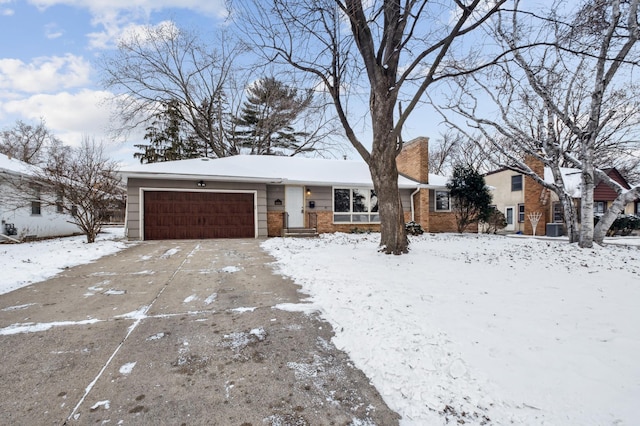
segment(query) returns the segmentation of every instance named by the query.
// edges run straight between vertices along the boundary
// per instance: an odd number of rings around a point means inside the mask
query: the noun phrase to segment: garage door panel
[[[161,191],[146,191],[144,195],[144,225],[145,239],[193,239],[216,238],[255,238],[254,197],[252,193],[183,192]]]

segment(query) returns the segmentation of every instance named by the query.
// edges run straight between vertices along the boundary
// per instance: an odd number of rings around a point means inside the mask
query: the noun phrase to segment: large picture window
[[[448,191],[435,191],[435,211],[450,211],[451,208],[450,203],[450,195]]]
[[[334,204],[334,222],[339,223],[376,223],[380,222],[378,210],[378,199],[373,189],[369,188],[334,188],[333,192]]]

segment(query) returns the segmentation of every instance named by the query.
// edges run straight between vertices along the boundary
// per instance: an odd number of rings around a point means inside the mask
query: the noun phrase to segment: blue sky
[[[0,38],[3,42],[0,51],[0,130],[12,127],[18,119],[35,124],[43,117],[48,128],[68,145],[78,145],[83,137],[87,136],[108,142],[109,155],[124,163],[135,163],[133,144],[141,142],[141,134],[131,134],[126,142],[109,140],[108,134],[111,112],[105,101],[110,94],[100,86],[97,62],[100,57],[113,51],[116,42],[123,33],[144,25],[155,25],[168,20],[174,21],[178,26],[208,32],[224,24],[226,13],[223,0],[0,0]],[[434,140],[442,130],[435,128],[439,118],[433,111],[417,110],[414,115],[416,119],[405,127],[405,140],[419,136],[429,136]],[[365,144],[370,138],[367,124],[353,123]],[[339,151],[349,153],[349,158],[358,158],[357,154],[349,146]]]
[[[0,50],[0,129],[12,127],[17,119],[36,124],[43,117],[48,128],[67,144],[78,145],[84,136],[107,141],[111,112],[105,101],[110,94],[101,88],[96,64],[100,57],[113,51],[116,42],[121,35],[144,25],[156,25],[168,20],[174,21],[178,27],[207,32],[225,24],[226,11],[223,0],[0,0],[0,39],[2,43]],[[435,111],[424,105],[417,108],[403,130],[403,137],[407,140],[420,136],[430,137],[432,141],[437,140],[445,129]],[[111,142],[109,146],[110,155],[120,161],[133,164],[133,144],[142,141],[140,133],[130,135],[126,142]],[[354,123],[354,128],[364,143],[371,139],[366,120]],[[364,115],[367,101],[365,94],[362,109]],[[350,158],[357,158],[357,154],[351,150]]]
[[[154,25],[169,19],[190,28],[214,28],[223,23],[225,13],[224,0],[0,0],[0,39],[2,43],[0,50],[0,129],[11,127],[17,119],[35,123],[42,117],[50,129],[68,145],[77,145],[84,135],[105,141],[111,112],[104,101],[109,94],[100,87],[96,61],[101,55],[110,51],[121,34],[142,25]],[[128,144],[110,143],[110,153],[117,159],[132,160],[131,140]]]

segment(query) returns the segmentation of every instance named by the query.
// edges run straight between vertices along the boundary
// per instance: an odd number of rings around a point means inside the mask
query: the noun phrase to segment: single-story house
[[[563,211],[561,203],[555,193],[543,187],[532,179],[520,173],[507,168],[502,168],[485,174],[485,182],[492,187],[493,203],[498,210],[504,213],[507,223],[506,232],[520,232],[530,236],[534,231],[529,217],[529,213],[539,213],[540,217],[536,230],[536,235],[544,235],[546,231],[546,223],[563,224]],[[615,191],[603,182],[599,182],[594,189],[594,214],[604,214],[608,209],[617,196]],[[581,170],[572,168],[561,168],[562,175],[566,190],[572,195],[578,208],[580,208],[581,187]],[[550,168],[544,166],[541,162],[529,159],[528,164],[530,168],[540,176],[544,176],[545,181],[550,183],[554,180]],[[611,168],[604,170],[608,176],[628,189],[631,187],[617,169]],[[625,214],[638,214],[638,201],[625,207]]]
[[[62,205],[56,202],[52,203],[44,202],[45,197],[56,197],[34,182],[35,166],[28,164],[0,153],[0,242],[4,242],[34,238],[44,238],[74,235],[81,232],[76,225],[69,222],[71,217],[62,211]]]
[[[237,155],[230,157],[213,159],[203,158],[145,164],[122,168],[121,173],[127,184],[126,230],[128,238],[136,240],[169,239],[241,238],[280,236],[292,231],[307,230],[318,233],[380,230],[378,203],[367,164],[362,161],[293,157]],[[414,220],[422,225],[423,230],[432,232],[455,231],[454,216],[450,209],[449,195],[446,188],[447,178],[428,173],[428,138],[418,138],[407,143],[397,161],[401,175],[398,181],[406,221]]]

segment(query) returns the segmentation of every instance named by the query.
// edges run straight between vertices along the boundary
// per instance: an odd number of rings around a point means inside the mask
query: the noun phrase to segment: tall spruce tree
[[[259,80],[247,91],[248,95],[240,114],[235,120],[236,128],[235,134],[236,143],[254,155],[295,155],[301,152],[314,151],[313,147],[305,144],[304,139],[308,134],[294,129],[294,123],[303,111],[311,105],[313,94],[311,90],[300,91],[295,88],[288,87],[282,82],[272,77],[267,77]]]

